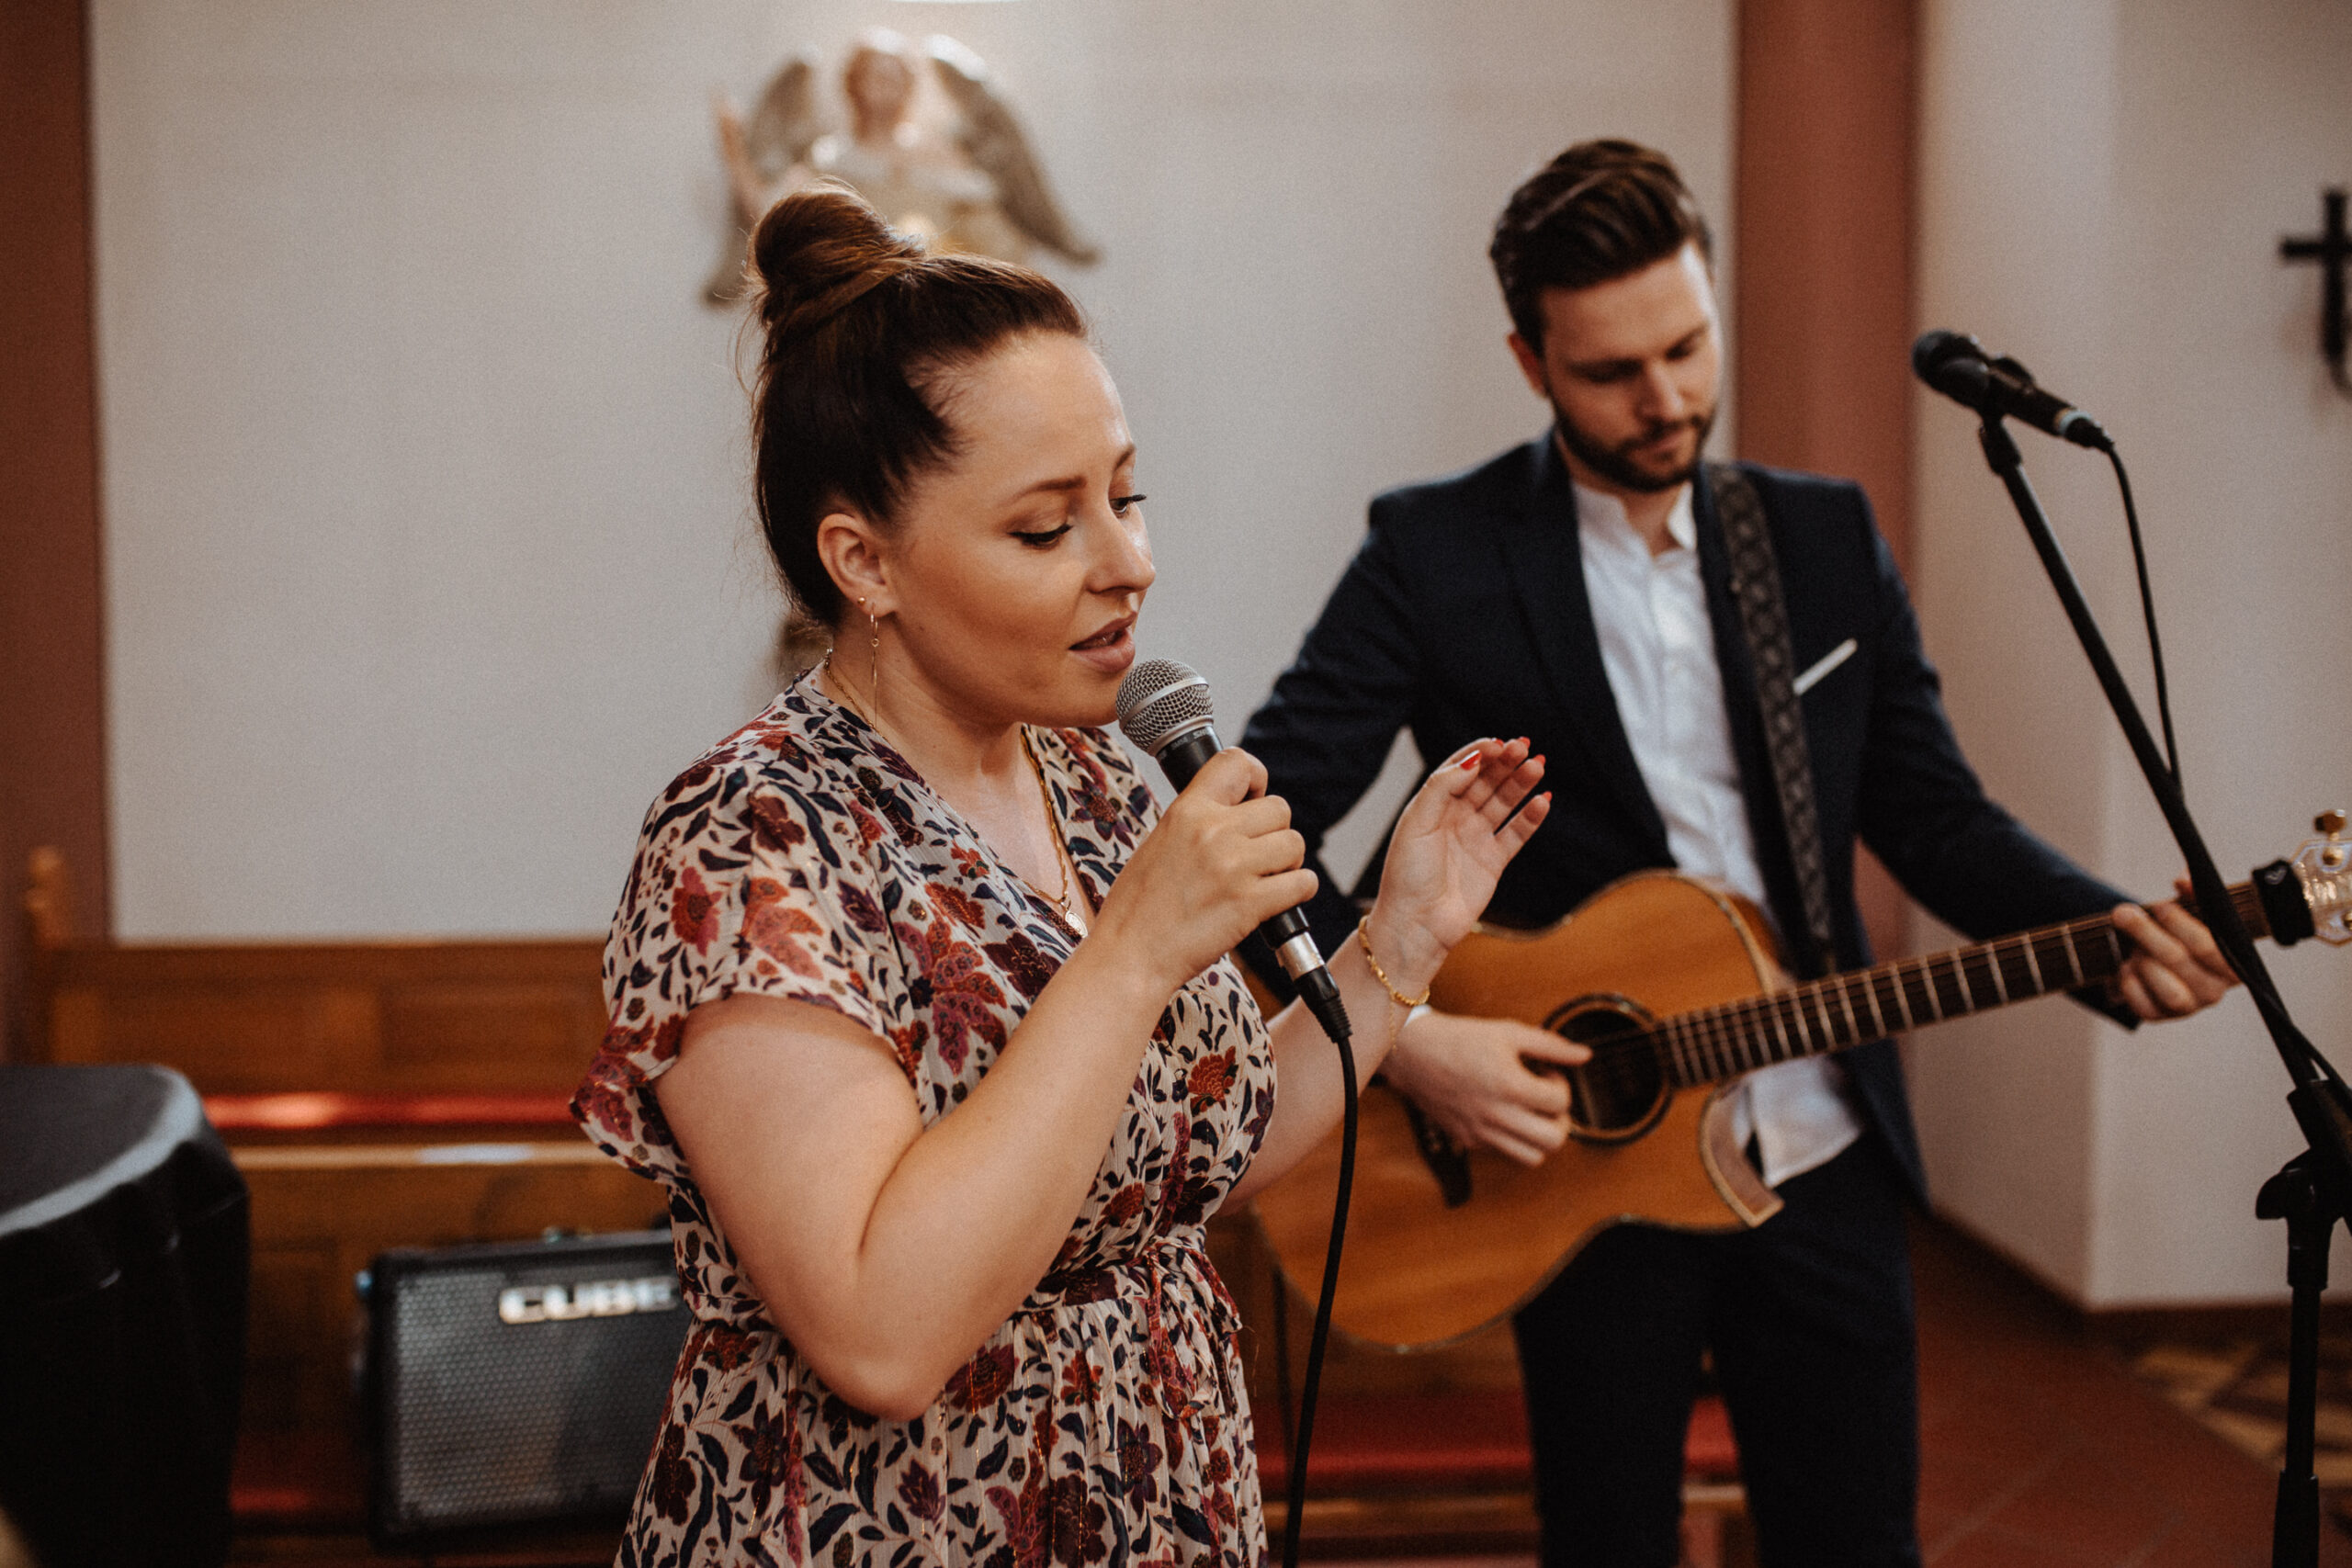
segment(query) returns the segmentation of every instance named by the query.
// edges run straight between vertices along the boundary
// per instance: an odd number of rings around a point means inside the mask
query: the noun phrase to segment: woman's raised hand
[[[1397,988],[1410,995],[1421,992],[1451,950],[1480,917],[1502,872],[1548,815],[1550,794],[1529,796],[1544,775],[1544,761],[1520,739],[1482,739],[1455,752],[1422,784],[1397,822],[1386,853],[1371,936]]]
[[[1216,961],[1262,921],[1313,897],[1317,879],[1304,868],[1305,840],[1291,828],[1288,804],[1262,794],[1267,777],[1263,765],[1245,752],[1229,749],[1212,758],[1169,807],[1114,883],[1088,939],[1115,946],[1165,993],[1171,993]]]

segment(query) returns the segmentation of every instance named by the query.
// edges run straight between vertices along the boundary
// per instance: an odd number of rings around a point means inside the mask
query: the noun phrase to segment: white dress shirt
[[[1695,537],[1690,486],[1678,493],[1668,525],[1673,547],[1654,558],[1617,499],[1577,486],[1574,489],[1584,578],[1606,675],[1641,775],[1666,827],[1669,849],[1679,869],[1724,884],[1769,909],[1733,749]],[[1767,1184],[1774,1185],[1827,1162],[1860,1136],[1861,1126],[1845,1093],[1842,1072],[1826,1056],[1779,1063],[1749,1075],[1736,1091],[1733,1129],[1742,1146],[1754,1137]]]

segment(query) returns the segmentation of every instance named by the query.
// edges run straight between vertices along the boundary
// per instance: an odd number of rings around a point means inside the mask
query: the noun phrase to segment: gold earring
[[[878,669],[879,649],[878,620],[867,607],[866,600],[862,597],[858,600],[860,606],[868,615],[870,633],[870,670],[869,691],[878,712],[879,699],[879,672]]]

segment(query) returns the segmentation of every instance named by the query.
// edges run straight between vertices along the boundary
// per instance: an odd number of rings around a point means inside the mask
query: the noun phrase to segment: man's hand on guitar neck
[[[1566,1082],[1555,1072],[1539,1070],[1530,1063],[1572,1066],[1589,1059],[1587,1048],[1557,1035],[1516,1021],[1488,1020],[1430,1011],[1417,1014],[1403,1027],[1382,1068],[1384,1077],[1408,1097],[1461,1147],[1492,1149],[1532,1167],[1560,1147],[1567,1136],[1569,1097]]]
[[[2207,927],[2176,899],[2145,908],[2125,903],[2113,911],[2114,928],[2131,940],[2136,949],[2109,986],[2113,995],[2143,1021],[2154,1021],[2188,1016],[2217,1001],[2237,982]],[[2190,890],[2185,877],[2175,884],[2182,898],[2189,897]]]

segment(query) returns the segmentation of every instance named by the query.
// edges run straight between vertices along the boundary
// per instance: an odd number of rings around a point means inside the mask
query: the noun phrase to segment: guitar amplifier
[[[369,1489],[369,1532],[379,1545],[414,1544],[424,1538],[512,1525],[616,1518],[625,1513],[650,1452],[690,1316],[682,1300],[668,1231],[642,1231],[537,1242],[387,1251],[360,1281],[368,1316],[365,1401],[374,1450]]]

